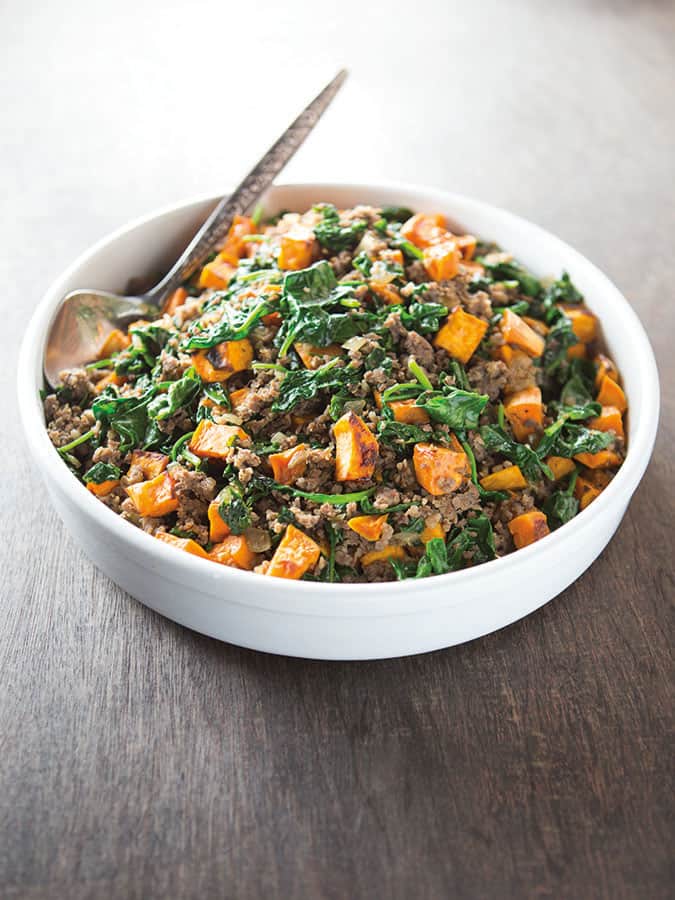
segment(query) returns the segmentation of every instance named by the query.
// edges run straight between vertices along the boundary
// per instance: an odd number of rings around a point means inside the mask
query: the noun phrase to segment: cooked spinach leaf
[[[448,425],[453,430],[477,429],[480,416],[488,402],[488,396],[445,385],[442,391],[427,391],[420,394],[416,399],[416,405],[425,410],[432,420]]]
[[[341,226],[338,210],[331,203],[314,208],[322,213],[322,221],[315,226],[314,233],[321,246],[333,253],[338,253],[345,250],[351,250],[358,244],[367,226],[366,222],[357,220]]]
[[[571,474],[567,489],[554,492],[545,501],[542,508],[547,518],[548,523],[552,530],[554,530],[571,520],[577,513],[579,508],[579,502],[573,495],[576,482],[579,473],[575,471]]]
[[[117,480],[121,478],[121,470],[116,466],[112,464],[103,462],[98,462],[91,467],[83,476],[83,482],[88,483],[101,484],[110,480]]]
[[[222,308],[222,315],[221,319],[202,331],[195,329],[182,344],[182,349],[187,351],[210,348],[226,341],[240,341],[247,337],[250,333],[259,323],[262,318],[274,310],[274,306],[268,302],[263,300],[251,306],[247,305],[238,309],[225,303]]]
[[[358,369],[339,367],[340,359],[334,359],[315,370],[303,369],[288,371],[281,384],[278,397],[272,405],[272,412],[287,412],[293,409],[299,402],[311,399],[320,391],[343,387],[346,382],[354,380],[358,377]]]
[[[543,289],[540,281],[516,261],[492,261],[484,257],[479,257],[477,261],[481,263],[489,274],[494,282],[512,281],[517,282],[520,291],[525,294],[534,298],[542,295]]]
[[[508,436],[504,429],[497,425],[485,425],[480,428],[480,434],[487,448],[500,453],[520,468],[525,478],[529,481],[535,481],[540,479],[542,473],[553,481],[553,474],[534,449],[526,444],[520,443]]]
[[[552,325],[545,339],[545,348],[541,358],[541,364],[547,374],[552,375],[567,363],[567,350],[578,343],[578,339],[574,333],[570,319],[561,313]]]
[[[401,321],[406,329],[423,334],[436,333],[440,327],[441,320],[447,317],[449,310],[441,304],[412,301],[409,306],[400,308]]]
[[[187,410],[200,392],[202,385],[201,379],[191,366],[180,379],[171,383],[166,392],[157,395],[148,404],[148,416],[157,421],[167,419],[181,409]]]

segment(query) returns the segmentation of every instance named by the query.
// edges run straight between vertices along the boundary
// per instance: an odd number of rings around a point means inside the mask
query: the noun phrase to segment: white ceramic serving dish
[[[599,498],[569,523],[532,546],[472,569],[421,580],[382,584],[334,585],[280,580],[221,566],[179,551],[147,535],[108,510],[72,476],[47,438],[38,392],[42,385],[42,358],[47,329],[59,300],[71,289],[86,287],[123,291],[129,277],[156,272],[171,261],[214,205],[214,199],[202,199],[157,212],[118,230],[83,254],[52,284],[36,310],[24,339],[19,363],[18,392],[27,445],[60,517],[91,560],[110,578],[145,605],[190,628],[230,643],[273,653],[323,659],[386,658],[434,650],[470,640],[512,623],[548,602],[581,575],[603,550],[618,526],[650,459],[657,428],[659,404],[658,374],[649,341],[633,309],[609,279],[569,245],[521,218],[473,199],[427,188],[398,185],[301,184],[274,187],[266,199],[266,211],[303,210],[320,200],[347,207],[360,203],[407,206],[417,211],[440,211],[466,230],[501,244],[541,277],[567,270],[601,320],[608,347],[622,374],[629,402],[627,458],[615,478]]]

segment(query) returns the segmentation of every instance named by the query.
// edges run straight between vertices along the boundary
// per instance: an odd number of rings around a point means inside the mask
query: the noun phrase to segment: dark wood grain
[[[65,28],[61,6],[29,0],[2,10],[3,59],[13,77],[0,80],[0,152],[10,188],[0,226],[4,365],[0,371],[2,494],[0,532],[0,898],[115,898],[442,898],[658,900],[672,896],[672,655],[675,324],[673,297],[672,86],[675,81],[675,13],[670,3],[438,3],[420,15],[383,16],[349,0],[314,17],[298,6],[272,6],[257,16],[255,66],[246,42],[226,40],[217,54],[215,34],[244,33],[249,7],[204,3],[197,22],[187,1],[166,5],[121,2],[104,15],[96,4],[72,3]],[[354,71],[351,82],[296,164],[295,177],[400,177],[452,187],[515,209],[563,236],[600,265],[629,296],[653,338],[663,385],[662,423],[654,458],[615,538],[593,567],[559,598],[526,620],[471,644],[416,658],[359,664],[332,664],[276,658],[223,645],[178,627],[141,607],[94,569],[64,532],[22,447],[12,381],[17,343],[40,291],[85,245],[128,218],[191,192],[213,192],[228,167],[240,173],[291,115],[306,83],[305,59],[319,70],[323,56],[331,62],[313,84],[344,62]],[[294,89],[264,105],[265,60],[278,60],[281,45],[299,62],[284,74]],[[127,47],[131,27],[143,51],[132,65],[105,71],[110,46]],[[186,135],[166,127],[178,109],[190,110],[201,129]],[[225,88],[228,71],[248,73],[246,98]],[[439,113],[439,91],[429,91],[429,81],[453,86],[452,104]],[[194,91],[195,84],[219,85],[221,115],[214,118],[214,92]],[[401,125],[410,109],[434,138]],[[347,48],[343,39],[348,22],[358,22]],[[241,126],[232,142],[228,108]]]

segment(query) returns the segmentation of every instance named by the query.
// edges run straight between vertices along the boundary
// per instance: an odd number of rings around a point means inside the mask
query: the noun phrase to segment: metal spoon
[[[234,192],[220,201],[173,267],[153,289],[137,296],[121,296],[98,290],[76,290],[65,296],[54,317],[47,338],[44,361],[44,372],[47,383],[54,388],[59,382],[59,375],[62,370],[87,363],[95,358],[105,336],[115,328],[122,327],[137,318],[155,316],[164,299],[195,272],[226,235],[235,215],[244,214],[271,184],[276,176],[292,157],[318,122],[346,78],[346,70],[341,70],[293,122],[244,179]]]

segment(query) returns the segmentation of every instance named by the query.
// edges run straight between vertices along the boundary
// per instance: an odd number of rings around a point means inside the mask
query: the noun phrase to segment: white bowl
[[[83,550],[104,573],[142,603],[183,625],[230,643],[278,654],[325,659],[385,658],[430,651],[473,639],[509,624],[542,606],[580,576],[606,546],[619,524],[648,463],[656,435],[659,405],[658,373],[650,343],[633,309],[607,277],[569,246],[542,229],[507,212],[472,199],[427,188],[398,185],[304,184],[273,187],[266,200],[266,210],[303,210],[319,200],[346,207],[359,203],[408,206],[417,211],[440,211],[472,233],[501,244],[538,275],[556,275],[566,269],[600,318],[609,350],[622,374],[629,403],[627,457],[608,489],[568,524],[531,546],[472,569],[416,581],[378,584],[337,585],[287,581],[225,567],[182,553],[140,531],[105,507],[70,474],[47,437],[38,392],[42,385],[42,360],[47,329],[60,299],[71,289],[87,287],[123,291],[129,277],[152,273],[168,264],[214,205],[214,199],[202,199],[155,213],[119,230],[86,252],[52,284],[31,320],[20,354],[18,383],[19,401],[28,446],[59,515]]]

